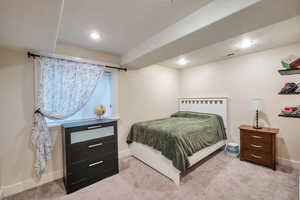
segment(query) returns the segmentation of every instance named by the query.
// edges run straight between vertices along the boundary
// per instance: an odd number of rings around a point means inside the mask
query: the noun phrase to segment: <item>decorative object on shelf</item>
[[[286,107],[281,110],[281,114],[278,116],[289,117],[298,117],[296,118],[300,117],[300,105],[299,105],[295,107]]]
[[[300,74],[300,57],[292,55],[282,60],[281,63],[284,68],[287,68],[284,70],[278,70],[278,72],[282,75],[289,75]],[[279,93],[277,94],[282,95],[293,95],[300,94],[300,83],[297,84],[292,82],[290,83],[286,83]],[[282,109],[281,108],[281,113],[277,116],[281,117],[296,118],[300,118],[300,104],[299,106],[293,107],[286,107]]]
[[[262,128],[259,124],[259,112],[263,111],[262,110],[262,106],[263,100],[258,98],[254,99],[252,101],[252,108],[256,113],[256,118],[255,125],[252,127],[256,129],[260,129]]]
[[[235,143],[228,143],[226,146],[226,153],[233,156],[238,157],[240,153],[239,150],[239,145]]]
[[[300,93],[300,83],[297,84],[292,82],[290,83],[286,83],[282,89],[280,90],[279,94],[289,94],[296,93]]]
[[[300,66],[300,58],[299,56],[291,55],[287,57],[281,61],[282,66],[287,69],[294,69]]]
[[[282,70],[278,70],[278,72],[282,75],[289,75],[300,74],[300,68],[295,68],[297,69],[290,69]]]
[[[280,117],[293,118],[300,118],[300,115],[292,115],[282,114],[277,115]]]
[[[282,93],[280,92],[277,94],[282,95],[300,95],[300,92],[286,93]]]
[[[105,114],[106,110],[105,106],[101,105],[97,106],[96,105],[94,112],[95,110],[95,113],[98,117],[100,120],[104,114]]]

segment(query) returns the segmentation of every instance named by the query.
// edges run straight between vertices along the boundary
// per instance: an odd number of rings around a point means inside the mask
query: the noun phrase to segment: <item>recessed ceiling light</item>
[[[241,43],[240,44],[240,48],[244,49],[249,48],[255,44],[255,41],[253,40],[247,39],[243,39]]]
[[[183,65],[181,66],[188,64],[190,61],[184,58],[180,58],[177,62],[178,65]]]
[[[101,38],[100,37],[99,33],[95,32],[92,32],[91,31],[90,36],[93,40],[97,40]]]

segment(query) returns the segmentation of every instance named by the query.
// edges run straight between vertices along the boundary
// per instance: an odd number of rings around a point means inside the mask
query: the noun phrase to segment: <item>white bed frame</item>
[[[181,175],[179,170],[173,166],[172,161],[168,159],[164,156],[158,151],[149,146],[134,142],[129,145],[130,152],[133,156],[140,160],[161,173],[169,178],[173,181],[178,185],[180,185],[180,179]],[[207,113],[217,114],[223,117],[224,124],[227,129],[228,125],[228,119],[227,112],[228,98],[224,97],[216,97],[212,98],[179,98],[179,111],[189,111]],[[201,150],[188,158],[191,165],[192,166],[200,161],[209,155],[226,145],[226,141],[223,140],[213,145]]]

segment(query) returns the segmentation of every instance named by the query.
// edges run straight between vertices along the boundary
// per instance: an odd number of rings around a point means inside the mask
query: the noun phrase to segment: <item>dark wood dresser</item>
[[[64,170],[64,182],[67,193],[70,193],[96,182],[100,180],[118,173],[118,157],[117,122],[116,120],[102,119],[104,120],[81,121],[83,122],[66,123],[62,125],[63,135],[63,148]]]
[[[248,161],[265,166],[272,168],[274,170],[276,170],[276,136],[279,132],[279,129],[269,128],[256,129],[250,126],[243,125],[239,127],[240,131],[240,145],[241,149],[240,160],[243,161]]]

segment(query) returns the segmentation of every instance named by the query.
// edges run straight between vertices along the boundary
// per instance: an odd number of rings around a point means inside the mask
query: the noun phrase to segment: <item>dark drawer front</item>
[[[98,179],[102,177],[106,174],[112,174],[117,171],[117,169],[118,163],[116,154],[110,154],[103,157],[99,156],[96,158],[91,159],[87,161],[84,161],[80,163],[74,164],[68,167],[69,169],[68,178],[69,184],[70,186],[80,184],[91,180]]]
[[[116,143],[113,135],[109,137],[107,137],[99,139],[91,140],[87,142],[78,143],[76,144],[72,144],[70,147],[70,163],[73,164],[91,159],[96,157],[100,155],[105,155],[110,154],[115,152],[116,148]]]
[[[253,143],[258,143],[271,144],[272,142],[272,136],[267,134],[254,133],[245,131],[243,131],[242,134],[245,140],[250,142]]]
[[[244,159],[250,161],[267,166],[271,166],[272,164],[272,157],[270,153],[260,152],[262,151],[249,150],[245,150],[244,152],[243,150],[243,155]]]
[[[83,180],[79,182],[71,184],[68,184],[67,188],[66,186],[67,192],[68,194],[72,192],[76,191],[82,188],[97,182],[103,179],[111,176],[118,173],[119,172],[115,169],[111,169],[113,170],[106,171],[102,173],[98,176],[94,177],[93,179],[89,179]]]

